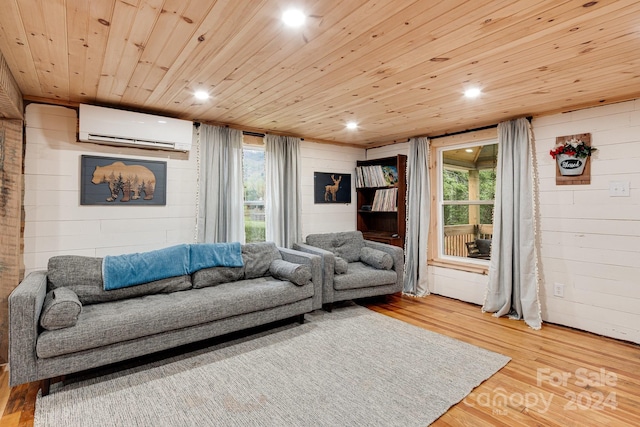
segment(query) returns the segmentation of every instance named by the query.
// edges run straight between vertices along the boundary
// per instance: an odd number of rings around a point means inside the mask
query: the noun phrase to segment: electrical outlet
[[[630,181],[609,181],[609,197],[629,197],[629,193]]]
[[[554,296],[559,297],[564,297],[564,284],[556,283],[554,283],[554,290],[553,292]]]

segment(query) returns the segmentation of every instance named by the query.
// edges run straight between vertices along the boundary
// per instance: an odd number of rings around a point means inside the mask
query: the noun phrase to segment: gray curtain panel
[[[523,319],[532,329],[540,329],[542,323],[538,293],[537,256],[535,249],[534,181],[531,128],[527,119],[521,118],[515,120],[499,123],[498,128],[498,136],[499,148],[497,164],[497,175],[494,214],[494,227],[488,285],[485,301],[482,308],[483,312],[493,312],[496,317],[507,315],[514,319]]]
[[[411,138],[409,142],[409,151],[407,159],[407,217],[405,247],[405,268],[403,292],[410,295],[423,296],[430,294],[427,283],[427,242],[430,217],[430,188],[428,164],[429,140],[425,137]]]
[[[291,248],[294,243],[300,241],[302,236],[301,227],[301,210],[300,145],[300,138],[272,135],[266,134],[265,139],[266,188],[265,196],[266,240],[275,242],[277,246]]]
[[[238,130],[229,128],[202,124],[199,130],[200,134],[199,155],[199,198],[197,232],[198,231],[197,241],[210,243],[221,242],[245,242],[244,219],[244,203],[243,170],[242,165],[243,153],[242,132]]]

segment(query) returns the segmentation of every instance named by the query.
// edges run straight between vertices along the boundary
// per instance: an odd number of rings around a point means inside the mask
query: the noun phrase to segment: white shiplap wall
[[[25,241],[24,258],[26,273],[45,268],[50,257],[61,254],[97,256],[152,250],[180,243],[193,241],[195,231],[197,170],[195,145],[190,153],[169,152],[115,147],[77,142],[77,111],[70,108],[30,103],[26,111],[25,195]],[[168,190],[166,206],[119,206],[115,201],[113,206],[79,206],[80,158],[82,154],[167,161]],[[352,182],[352,204],[314,204],[313,189],[315,171],[322,172],[351,173],[353,178],[356,161],[364,158],[364,149],[337,146],[304,141],[301,146],[302,168],[302,236],[313,233],[354,230],[356,226],[355,182]]]
[[[316,143],[306,140],[301,143],[302,171],[302,227],[303,239],[309,234],[331,232],[347,231],[356,229],[356,212],[355,173],[356,161],[364,159],[365,149]],[[314,204],[314,172],[323,172],[351,174],[352,181],[351,186],[352,204]]]
[[[640,100],[626,102],[537,118],[532,121],[536,153],[536,167],[538,175],[538,217],[540,285],[540,298],[544,320],[620,339],[640,343],[640,234]],[[555,164],[549,154],[557,136],[592,133],[592,145],[598,148],[592,159],[591,185],[555,185]],[[488,276],[438,267],[429,267],[429,288],[434,293],[482,305]],[[367,150],[367,159],[407,153],[406,143]],[[616,181],[629,182],[630,197],[610,197],[609,192],[610,183]],[[554,283],[564,284],[564,297],[553,296]]]
[[[613,337],[640,343],[640,225],[640,100],[615,104],[538,118],[533,121],[539,179],[539,219],[541,283],[540,295],[542,300],[543,319]],[[598,149],[591,158],[591,185],[555,185],[555,164],[549,153],[557,137],[579,133],[591,133],[592,145]],[[629,197],[612,197],[609,193],[610,182],[627,181],[631,187]],[[564,298],[553,296],[554,283],[564,284]]]
[[[156,249],[180,243],[193,241],[195,225],[196,193],[196,150],[186,153],[146,150],[131,148],[121,148],[77,142],[77,110],[58,106],[31,104],[26,109],[25,193],[24,198],[25,221],[24,240],[24,260],[26,273],[45,268],[49,257],[60,254],[71,254],[91,256],[100,256]],[[167,206],[118,206],[119,200],[112,206],[81,206],[79,199],[80,177],[80,157],[84,154],[139,159],[162,160],[167,162]]]

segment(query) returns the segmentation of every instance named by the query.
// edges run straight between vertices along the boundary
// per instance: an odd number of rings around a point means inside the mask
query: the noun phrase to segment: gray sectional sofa
[[[205,268],[186,275],[168,278],[125,288],[105,291],[102,282],[102,258],[59,256],[50,258],[47,271],[33,272],[24,279],[9,297],[9,369],[11,386],[45,379],[43,394],[47,394],[51,378],[125,360],[283,319],[299,316],[298,321],[304,321],[304,314],[322,306],[321,259],[317,256],[277,247],[271,243],[242,244],[243,267],[219,267]]]

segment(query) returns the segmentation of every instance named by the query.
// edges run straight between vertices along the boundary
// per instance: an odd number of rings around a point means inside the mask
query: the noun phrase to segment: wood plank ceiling
[[[295,135],[320,140],[369,145],[421,135],[435,135],[488,125],[510,118],[563,111],[640,97],[640,1],[489,0],[402,0],[216,0],[1,0],[0,25],[0,48],[26,100],[52,99],[64,103],[90,103],[159,113],[206,122],[229,124],[245,129]],[[307,23],[299,29],[286,28],[280,20],[284,7],[294,3],[308,15]],[[471,85],[483,89],[477,100],[466,100],[461,93]],[[198,89],[210,92],[211,99],[198,102],[192,94]],[[357,131],[345,130],[345,122],[353,120],[360,124]]]

